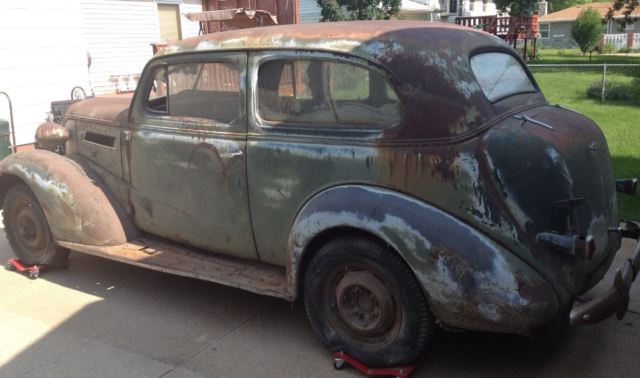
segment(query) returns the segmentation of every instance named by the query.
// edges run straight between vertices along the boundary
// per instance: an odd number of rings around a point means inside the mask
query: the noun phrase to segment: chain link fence
[[[599,100],[603,102],[613,102],[617,101],[634,102],[640,105],[640,64],[529,64],[528,66],[544,91],[565,91],[568,96],[570,91],[578,98],[589,98]]]

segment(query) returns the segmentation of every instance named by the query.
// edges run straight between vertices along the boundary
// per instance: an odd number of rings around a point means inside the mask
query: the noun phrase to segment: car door
[[[287,261],[286,251],[292,225],[300,208],[317,193],[337,185],[358,184],[384,186],[383,170],[371,164],[390,151],[390,146],[382,147],[379,141],[385,131],[399,125],[401,121],[400,102],[385,71],[367,61],[351,55],[316,51],[265,51],[251,51],[249,58],[249,71],[251,94],[249,113],[250,130],[248,134],[247,161],[251,212],[256,242],[261,261],[283,266]],[[309,228],[323,228],[322,221],[308,223]]]
[[[182,55],[154,60],[145,71],[141,89],[135,99],[136,105],[132,113],[133,129],[130,138],[130,178],[132,186],[131,198],[135,221],[140,229],[173,240],[221,253],[252,259],[256,258],[248,204],[245,154],[247,125],[245,113],[246,93],[245,84],[247,53],[211,53]]]

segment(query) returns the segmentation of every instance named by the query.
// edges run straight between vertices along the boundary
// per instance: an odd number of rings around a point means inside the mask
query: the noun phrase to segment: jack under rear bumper
[[[631,287],[637,276],[640,269],[640,223],[634,222],[627,222],[621,229],[620,233],[623,238],[631,238],[637,241],[632,255],[616,273],[612,287],[605,293],[595,298],[583,303],[576,304],[570,312],[570,319],[571,325],[575,326],[593,324],[606,319],[615,314],[619,320],[623,318],[627,310],[629,302],[629,292]]]

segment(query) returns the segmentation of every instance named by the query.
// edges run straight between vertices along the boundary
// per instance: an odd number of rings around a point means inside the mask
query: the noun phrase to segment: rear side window
[[[516,94],[537,91],[519,61],[509,54],[497,52],[477,54],[471,58],[471,65],[473,72],[485,95],[492,102]]]
[[[241,116],[240,76],[238,67],[230,63],[213,62],[211,63],[197,63],[179,64],[158,68],[154,74],[154,81],[148,97],[148,107],[152,114],[167,115],[171,117],[187,117],[213,121],[217,123],[232,123]]]
[[[398,98],[384,76],[375,70],[353,64],[333,61],[313,60],[299,60],[273,60],[260,65],[258,81],[258,107],[261,118],[268,121],[280,123],[362,126],[385,128],[397,125],[400,121],[400,108]]]

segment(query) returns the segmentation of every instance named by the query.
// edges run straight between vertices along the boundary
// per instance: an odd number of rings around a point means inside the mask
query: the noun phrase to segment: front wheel
[[[31,190],[25,184],[19,184],[10,188],[6,193],[3,204],[3,221],[7,238],[16,256],[23,262],[30,265],[35,264],[45,265],[63,261],[68,255],[69,251],[56,245],[50,232],[49,227],[43,212],[37,200]]]
[[[304,284],[305,306],[310,323],[321,341],[333,352],[342,351],[371,366],[385,366],[410,364],[423,354],[435,330],[435,323],[424,296],[415,277],[404,261],[393,251],[378,242],[365,238],[342,238],[327,242],[313,257],[306,271]]]

